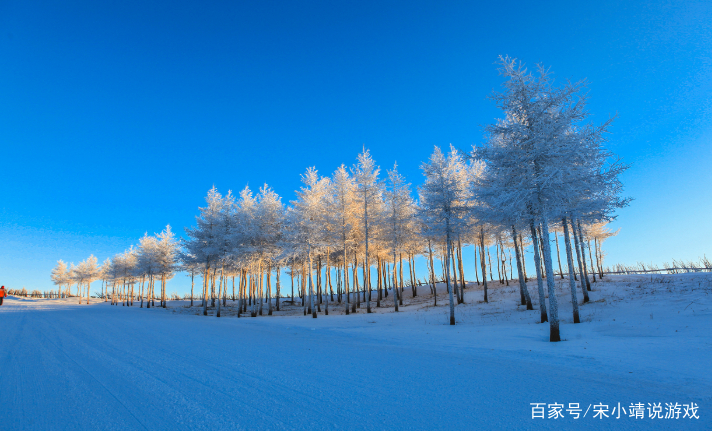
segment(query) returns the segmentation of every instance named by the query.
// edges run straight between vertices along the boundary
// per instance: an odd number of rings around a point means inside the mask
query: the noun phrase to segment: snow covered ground
[[[593,285],[592,302],[581,306],[582,324],[572,324],[568,284],[558,281],[562,343],[548,343],[548,324],[538,324],[535,283],[528,283],[536,309],[530,312],[518,305],[518,287],[493,285],[488,304],[481,303],[482,289],[472,285],[465,293],[466,304],[456,306],[457,326],[449,326],[446,294],[441,293],[435,308],[428,287],[420,287],[417,299],[406,295],[406,305],[394,314],[390,296],[375,313],[346,316],[332,303],[329,316],[303,317],[299,307],[289,307],[273,316],[236,319],[229,307],[222,318],[195,316],[199,308],[188,309],[183,302],[169,303],[169,309],[111,306],[102,302],[79,306],[72,300],[39,300],[8,298],[0,309],[0,402],[3,407],[0,430],[34,430],[345,429],[568,429],[589,428],[642,429],[712,429],[712,376],[709,371],[712,348],[712,274],[684,274],[680,275],[614,276]],[[649,418],[648,403],[661,403],[663,418],[668,402],[682,406],[679,419]],[[545,403],[545,419],[532,419],[532,403]],[[631,403],[645,406],[644,419],[629,418]],[[549,419],[550,404],[562,403],[564,418]],[[684,404],[697,404],[699,419],[684,418]],[[575,419],[566,409],[578,402],[586,416]],[[597,404],[607,405],[609,417],[593,418]],[[612,412],[620,403],[626,413]]]

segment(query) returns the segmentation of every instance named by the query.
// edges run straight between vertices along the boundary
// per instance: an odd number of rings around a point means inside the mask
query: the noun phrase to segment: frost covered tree
[[[514,244],[521,301],[529,309],[533,308],[523,272],[523,260],[518,242],[518,234],[527,229],[531,220],[531,214],[526,203],[527,178],[518,175],[519,171],[527,168],[513,163],[511,151],[516,142],[507,141],[502,135],[489,136],[489,142],[482,147],[474,149],[473,154],[475,158],[486,163],[481,175],[472,180],[472,193],[477,204],[472,207],[475,217],[484,222],[499,226],[501,230],[507,231],[512,238]],[[539,305],[542,324],[547,321],[546,303],[541,279],[539,276],[538,281]],[[483,278],[486,283],[485,269],[483,264]],[[480,258],[484,264],[484,255]],[[481,247],[484,251],[484,240]]]
[[[133,306],[133,288],[136,279],[137,251],[132,245],[130,248],[123,253],[114,257],[113,263],[118,271],[117,278],[115,284],[120,284],[119,292],[119,298],[122,302],[122,306]]]
[[[354,180],[349,174],[346,168],[343,164],[332,174],[330,192],[327,201],[327,222],[329,226],[330,243],[336,248],[340,248],[341,252],[343,271],[342,271],[344,295],[344,306],[345,314],[349,315],[349,288],[347,256],[349,249],[353,247],[354,237],[353,233],[356,223],[356,200],[357,186]],[[355,300],[351,310],[356,311]]]
[[[593,223],[587,226],[588,235],[593,241],[594,254],[596,263],[596,267],[600,278],[604,278],[603,265],[605,254],[602,249],[602,243],[609,238],[618,235],[621,229],[619,229],[613,232],[609,229],[606,222],[599,222],[597,223]]]
[[[165,229],[156,236],[157,242],[157,271],[161,280],[161,289],[162,307],[166,309],[166,282],[173,277],[178,264],[178,243],[171,228],[168,224]]]
[[[266,183],[259,191],[254,208],[254,217],[253,230],[249,233],[254,251],[254,258],[258,265],[260,277],[260,283],[263,283],[263,271],[267,278],[267,290],[263,286],[259,289],[264,292],[268,302],[268,314],[272,316],[271,281],[271,274],[273,267],[277,266],[278,258],[281,251],[282,236],[285,214],[281,199]]]
[[[395,311],[398,312],[398,292],[395,268],[397,260],[397,253],[402,252],[405,246],[413,219],[415,214],[415,206],[412,198],[410,194],[410,184],[406,182],[404,177],[398,171],[395,163],[393,169],[388,171],[387,189],[385,193],[385,199],[386,207],[382,219],[382,225],[383,237],[391,250],[394,268],[393,275],[393,296]]]
[[[104,302],[107,302],[108,297],[106,289],[108,288],[107,282],[108,278],[107,272],[111,265],[111,261],[108,257],[99,267],[99,272],[98,277],[102,282],[102,289],[101,298],[104,299]]]
[[[289,213],[288,227],[289,231],[287,240],[290,244],[293,250],[300,252],[306,257],[308,289],[309,300],[313,318],[318,317],[314,302],[314,285],[312,276],[314,267],[312,260],[312,255],[329,242],[326,219],[326,211],[330,182],[328,178],[319,178],[317,171],[313,168],[309,168],[302,176],[303,185],[297,193],[297,199],[291,202],[292,206]]]
[[[160,254],[158,241],[155,236],[150,236],[146,233],[139,241],[137,256],[136,272],[149,284],[146,288],[146,307],[150,309],[152,305],[150,300],[153,296],[153,290],[155,278],[159,273],[159,256]],[[140,307],[143,308],[143,296],[142,294]]]
[[[539,282],[545,274],[549,297],[550,341],[560,341],[560,333],[549,237],[550,220],[559,220],[566,212],[581,206],[581,200],[603,202],[599,197],[601,193],[611,199],[617,192],[615,179],[619,168],[596,170],[607,156],[600,148],[601,137],[609,123],[596,127],[579,125],[589,116],[585,108],[586,97],[580,93],[586,82],[566,82],[560,86],[555,86],[548,71],[539,65],[535,76],[514,59],[500,58],[500,73],[505,77],[504,90],[493,94],[491,98],[504,113],[504,118],[486,128],[489,138],[485,146],[477,151],[479,157],[486,161],[488,168],[509,172],[508,185],[503,189],[510,207],[519,207],[519,217],[528,216]],[[538,241],[541,241],[544,275],[539,272]],[[606,204],[610,208],[616,205],[614,198]],[[608,177],[608,183],[600,181]],[[602,213],[607,211],[599,208]]]
[[[192,254],[188,253],[183,249],[181,249],[178,254],[179,266],[181,271],[191,278],[190,306],[191,308],[194,304],[194,287],[195,275],[200,272],[200,263]]]
[[[358,209],[356,216],[363,230],[364,238],[364,288],[366,292],[367,313],[371,313],[371,297],[369,251],[369,240],[372,240],[372,235],[373,227],[378,225],[383,208],[383,183],[378,179],[380,169],[372,158],[369,151],[364,149],[362,153],[358,155],[357,162],[352,169],[352,173],[358,188],[356,194],[356,202]]]
[[[71,274],[67,265],[63,260],[59,260],[56,266],[51,273],[51,278],[53,282],[58,288],[61,298],[62,294],[62,287],[66,286],[68,295],[69,286],[72,284]]]
[[[456,235],[466,232],[468,225],[467,217],[469,210],[468,205],[469,197],[467,173],[462,158],[456,149],[451,146],[450,152],[446,157],[437,146],[428,162],[422,163],[421,168],[425,177],[424,183],[419,187],[420,207],[420,216],[431,232],[441,237],[445,243],[445,276],[450,302],[450,325],[455,325],[454,302],[453,291],[455,286],[451,284],[450,264],[451,258],[452,240]]]
[[[207,206],[199,208],[200,215],[196,217],[196,226],[184,229],[188,238],[183,242],[183,246],[187,252],[194,256],[196,260],[202,265],[203,290],[203,314],[207,316],[209,282],[211,273],[219,264],[219,254],[224,238],[220,237],[219,232],[221,217],[221,211],[223,211],[223,203],[221,195],[214,186],[208,193],[206,200]]]
[[[86,303],[89,304],[90,287],[92,282],[98,278],[100,274],[100,270],[97,264],[97,258],[92,255],[74,268],[74,277],[79,286],[86,286]],[[79,303],[81,304],[82,296],[80,287],[79,292]]]

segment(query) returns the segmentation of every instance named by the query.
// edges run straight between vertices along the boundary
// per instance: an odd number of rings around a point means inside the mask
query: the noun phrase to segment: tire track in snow
[[[148,429],[139,418],[135,416],[131,410],[105,385],[90,372],[84,367],[75,360],[63,349],[58,346],[42,331],[38,329],[38,333],[40,334],[51,344],[59,351],[63,353],[71,362],[81,369],[102,387],[108,393],[133,417],[136,422],[140,424],[142,428],[148,431]]]
[[[221,416],[215,415],[201,404],[194,403],[195,394],[188,394],[178,388],[173,381],[165,380],[158,378],[158,374],[165,371],[164,364],[158,363],[159,367],[148,370],[139,362],[131,363],[126,361],[127,349],[114,349],[114,357],[100,348],[106,346],[108,341],[115,341],[115,337],[109,337],[101,342],[90,343],[86,341],[96,339],[96,333],[87,332],[85,326],[79,326],[70,331],[61,331],[62,337],[71,339],[79,342],[72,344],[72,349],[76,351],[75,353],[85,358],[92,357],[95,363],[103,367],[110,381],[114,375],[119,377],[114,381],[123,381],[130,380],[135,390],[124,395],[131,397],[135,397],[136,390],[145,392],[145,400],[151,402],[158,396],[167,397],[166,391],[172,394],[179,394],[183,397],[179,400],[175,396],[163,405],[157,405],[148,409],[143,404],[143,414],[148,414],[150,419],[155,416],[154,412],[163,410],[167,405],[172,408],[173,416],[166,417],[173,420],[175,416],[192,418],[188,415],[185,415],[183,410],[174,408],[176,403],[181,402],[187,407],[193,407],[193,416],[207,416],[206,421],[211,425],[202,427],[209,429],[215,429],[215,424],[223,419]],[[165,385],[165,390],[152,390],[146,386],[146,381],[144,377],[158,381]],[[231,423],[225,425],[225,429],[239,428],[239,424]],[[136,374],[141,372],[142,375],[129,380],[127,373]],[[179,423],[187,429],[195,429],[196,425]],[[171,429],[159,423],[155,426],[162,429]],[[105,328],[98,332],[106,335]],[[126,341],[118,338],[119,342]],[[80,350],[81,345],[85,351]],[[101,324],[108,325],[105,321]]]

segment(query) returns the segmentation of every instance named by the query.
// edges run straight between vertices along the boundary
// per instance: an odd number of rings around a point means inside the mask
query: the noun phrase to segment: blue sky
[[[158,232],[168,223],[178,232],[192,223],[208,189],[214,184],[223,192],[269,184],[288,201],[299,184],[299,176],[310,165],[329,175],[340,163],[352,164],[364,144],[384,169],[396,162],[412,184],[421,183],[420,165],[436,145],[466,148],[482,140],[482,126],[500,115],[486,97],[502,83],[494,64],[499,55],[515,56],[531,66],[539,62],[551,67],[557,79],[588,79],[592,120],[598,123],[617,113],[608,147],[633,166],[623,177],[627,194],[636,200],[619,214],[620,235],[606,244],[608,262],[664,262],[673,258],[694,259],[710,251],[712,128],[712,3],[704,1],[628,2],[505,2],[483,5],[472,2],[271,2],[138,2],[124,1],[48,2],[5,0],[0,3],[0,146],[2,153],[0,192],[0,282],[8,287],[50,288],[49,272],[58,259],[76,263],[93,253],[102,260],[133,245],[144,232]],[[168,290],[184,290],[186,280],[181,275]]]

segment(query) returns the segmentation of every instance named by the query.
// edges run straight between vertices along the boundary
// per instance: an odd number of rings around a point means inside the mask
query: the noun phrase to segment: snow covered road
[[[547,328],[537,324],[523,330],[511,338],[521,341],[521,347],[497,348],[498,342],[472,326],[423,325],[405,324],[406,313],[345,316],[244,318],[183,315],[166,310],[109,306],[103,303],[78,306],[50,300],[25,300],[9,298],[0,309],[1,342],[0,347],[0,402],[4,408],[0,425],[1,430],[114,430],[365,429],[569,429],[576,428],[655,429],[711,429],[710,377],[695,379],[688,374],[661,369],[661,376],[650,371],[650,360],[635,369],[626,361],[601,360],[589,349],[590,355],[575,355],[565,343],[546,343]],[[619,418],[592,419],[593,411],[575,421],[566,413],[565,419],[531,419],[531,403],[580,403],[584,410],[591,404],[606,403],[611,410],[619,402],[627,409],[631,402],[698,403],[700,420],[647,419]]]

